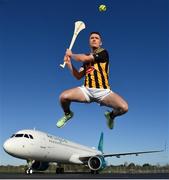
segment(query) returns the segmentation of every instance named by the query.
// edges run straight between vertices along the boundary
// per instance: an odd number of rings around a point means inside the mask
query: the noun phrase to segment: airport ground
[[[0,173],[0,179],[169,179],[169,173],[139,173],[135,174],[129,173],[120,173],[122,174],[114,173],[105,173],[93,175],[94,174],[84,173],[71,173],[57,174],[39,173],[28,175],[21,173],[9,173],[11,174],[4,173]]]
[[[26,175],[25,172],[26,167],[25,165],[17,166],[0,166],[0,179],[37,179],[35,178],[42,179],[93,179],[97,179],[95,178],[104,179],[169,179],[169,165],[161,166],[159,165],[153,166],[149,164],[145,164],[142,166],[136,165],[133,163],[129,164],[124,164],[116,166],[112,166],[112,165],[107,167],[102,171],[98,174],[95,175],[91,174],[88,168],[84,166],[74,165],[62,165],[65,170],[64,174],[57,174],[55,173],[56,169],[56,165],[51,164],[47,170],[43,172],[34,172],[34,173],[30,175]]]

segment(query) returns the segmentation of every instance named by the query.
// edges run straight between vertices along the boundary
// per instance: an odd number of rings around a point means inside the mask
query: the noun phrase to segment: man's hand
[[[72,55],[72,51],[69,49],[67,49],[65,55],[71,57]]]
[[[69,68],[72,67],[71,60],[69,56],[65,55],[64,57],[64,61]]]

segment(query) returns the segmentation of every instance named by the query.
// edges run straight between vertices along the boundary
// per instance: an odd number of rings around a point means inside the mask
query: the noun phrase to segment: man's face
[[[99,48],[101,45],[101,39],[99,35],[97,34],[91,34],[89,39],[89,43],[91,48]]]

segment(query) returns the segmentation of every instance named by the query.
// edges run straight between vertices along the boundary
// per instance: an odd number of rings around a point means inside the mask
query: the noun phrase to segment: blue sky
[[[108,153],[128,152],[144,150],[156,150],[164,148],[165,140],[169,145],[169,126],[168,122],[169,118],[168,110],[169,104],[169,60],[168,40],[169,30],[169,2],[165,0],[82,0],[59,1],[51,0],[0,0],[0,70],[1,74],[0,93],[0,164],[25,164],[25,161],[19,160],[10,156],[4,152],[2,147],[3,143],[10,135],[19,130],[34,128],[92,147],[97,147],[100,133],[104,131],[104,151]],[[58,129],[55,124],[57,120],[61,117],[63,113],[59,103],[59,96],[62,91],[71,88],[82,85],[84,80],[78,81],[71,76],[69,70],[60,68],[59,64],[63,62],[63,58],[65,51],[69,46],[74,28],[74,21],[81,20],[85,22],[86,28],[79,35],[74,45],[73,50],[74,53],[88,53],[90,50],[88,44],[88,36],[91,31],[98,31],[102,34],[103,40],[103,47],[109,51],[110,61],[110,82],[112,90],[121,95],[129,103],[129,111],[126,115],[116,118],[115,130],[109,130],[106,125],[104,113],[108,108],[99,106],[96,104],[84,104],[72,103],[72,109],[75,114],[74,118],[62,129]],[[126,162],[133,162],[139,164],[147,163],[158,164],[169,164],[168,149],[167,152],[155,154],[143,155],[138,157],[132,156],[128,156],[120,159],[114,158],[109,159],[109,163],[118,164]],[[107,5],[107,11],[103,13],[98,12],[99,3]],[[77,68],[81,66],[81,63],[73,62]]]

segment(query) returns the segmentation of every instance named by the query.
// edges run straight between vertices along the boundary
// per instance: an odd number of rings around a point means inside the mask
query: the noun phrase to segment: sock
[[[65,112],[65,115],[69,115],[71,112],[72,111],[68,110]]]
[[[112,111],[110,114],[111,119],[113,119],[115,116],[114,112]]]
[[[123,114],[123,113],[122,109],[118,108],[119,109],[114,109],[110,114],[110,116],[112,119],[116,117],[117,116],[119,116]]]

